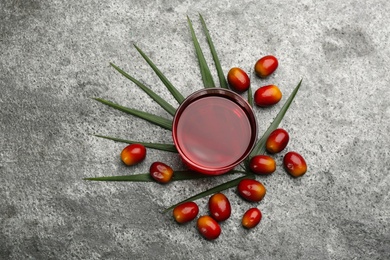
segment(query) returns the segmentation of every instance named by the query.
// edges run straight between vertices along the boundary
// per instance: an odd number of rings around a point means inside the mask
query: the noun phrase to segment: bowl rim
[[[257,140],[258,130],[257,120],[252,107],[242,96],[231,90],[222,88],[208,88],[206,89],[202,89],[195,92],[188,96],[180,105],[176,111],[172,124],[172,135],[174,144],[181,157],[190,169],[194,170],[201,173],[212,175],[217,175],[225,173],[231,170],[247,158],[253,149],[255,145]],[[240,107],[245,113],[249,121],[251,128],[251,138],[247,148],[244,154],[240,157],[234,163],[221,167],[211,167],[202,165],[190,160],[181,148],[177,136],[177,126],[181,116],[183,112],[189,105],[195,101],[208,96],[217,96],[222,97],[228,99],[232,101]]]

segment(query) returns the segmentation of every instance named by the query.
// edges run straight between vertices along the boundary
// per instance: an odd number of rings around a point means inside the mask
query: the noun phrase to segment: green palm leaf
[[[84,178],[84,180],[95,181],[109,181],[130,182],[156,182],[151,177],[149,173],[143,173],[141,174],[128,175],[120,176],[110,176],[98,177]],[[179,181],[195,179],[206,178],[210,177],[210,176],[190,171],[174,171],[172,179],[172,181]]]
[[[158,116],[145,112],[134,109],[128,108],[100,98],[94,98],[95,100],[100,102],[111,107],[121,111],[127,113],[145,120],[164,128],[170,130],[172,130],[172,120],[169,120],[165,118]]]
[[[203,29],[206,36],[213,59],[215,64],[219,79],[220,85],[223,88],[228,88],[228,85],[224,74],[222,68],[216,51],[207,27],[205,22],[201,14],[199,14]]]
[[[115,141],[118,142],[130,144],[135,144],[135,143],[144,145],[144,146],[148,148],[160,150],[164,151],[173,152],[177,153],[177,149],[176,149],[175,145],[171,144],[153,143],[141,142],[129,140],[118,138],[108,136],[98,135],[93,135],[97,137]]]
[[[209,68],[207,64],[200,46],[194,31],[190,18],[187,15],[187,18],[190,29],[193,42],[197,56],[201,73],[202,78],[203,82],[205,88],[211,88],[215,87],[215,83],[214,82]]]
[[[139,81],[134,78],[112,63],[109,64],[125,77],[130,80],[134,83],[139,87],[154,100],[165,110],[170,114],[173,116],[175,115],[176,109],[171,105],[159,96],[149,88],[147,87]]]
[[[278,127],[284,116],[292,102],[301,85],[302,80],[300,80],[300,81],[291,94],[271,124],[263,135],[256,144],[248,158],[248,160],[252,157],[259,154],[264,154],[266,149],[265,147],[266,141],[268,137],[271,133],[273,131]]]
[[[139,174],[120,176],[112,176],[96,177],[84,178],[84,180],[93,181],[118,181],[118,182],[122,181],[130,182],[128,181],[135,182],[152,182],[153,180],[150,175],[151,174],[145,173],[143,174]]]
[[[254,104],[253,103],[253,96],[252,89],[250,86],[247,93],[248,97],[247,100],[248,98],[248,102],[252,108]]]
[[[154,64],[146,55],[145,53],[134,44],[134,46],[141,55],[154,71],[167,88],[178,102],[180,104],[183,102],[185,98],[183,96],[171,83],[163,74]]]

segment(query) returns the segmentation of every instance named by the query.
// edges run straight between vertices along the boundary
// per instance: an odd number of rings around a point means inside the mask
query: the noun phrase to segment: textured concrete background
[[[328,259],[390,259],[390,159],[390,38],[390,3],[386,0],[360,1],[206,1],[76,1],[0,0],[0,259]],[[156,76],[133,47],[133,42],[144,50],[185,96],[201,88],[202,84],[185,16],[190,15],[208,61],[212,64],[197,13],[202,13],[208,25],[225,73],[233,66],[241,67],[249,72],[258,58],[269,53],[279,57],[280,65],[276,73],[267,80],[260,80],[252,74],[252,88],[271,83],[279,85],[286,98],[302,77],[304,83],[282,124],[292,135],[288,150],[297,150],[306,157],[309,167],[308,173],[300,179],[291,179],[280,166],[272,176],[260,179],[268,189],[265,199],[256,205],[263,211],[263,220],[259,226],[249,232],[240,227],[240,217],[252,205],[241,200],[233,189],[225,191],[233,206],[232,217],[222,224],[222,236],[210,243],[199,236],[193,222],[183,226],[176,225],[170,214],[162,215],[160,211],[186,197],[227,180],[228,176],[205,180],[177,182],[164,186],[152,183],[107,183],[82,181],[84,177],[127,174],[145,172],[153,161],[160,160],[172,165],[176,169],[182,167],[178,155],[149,149],[147,159],[138,166],[127,168],[120,163],[119,154],[124,144],[96,138],[89,134],[103,134],[143,141],[171,142],[170,132],[97,103],[90,97],[102,97],[118,103],[169,117],[140,90],[112,69],[108,62],[113,62],[144,82],[173,104],[177,105]],[[261,132],[265,130],[283,104],[267,109],[255,108]],[[198,201],[201,214],[207,214],[207,198]],[[281,164],[282,154],[275,158]]]

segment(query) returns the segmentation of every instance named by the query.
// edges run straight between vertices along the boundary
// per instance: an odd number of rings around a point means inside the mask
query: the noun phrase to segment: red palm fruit
[[[282,151],[287,145],[289,141],[289,135],[287,131],[283,129],[279,128],[279,129],[274,130],[269,136],[266,142],[266,148],[269,153],[278,153]]]
[[[249,201],[256,202],[261,201],[264,197],[266,193],[266,189],[263,184],[255,180],[251,179],[242,179],[238,185],[237,189],[240,196],[245,199]]]
[[[200,234],[205,238],[209,240],[212,240],[218,238],[221,232],[221,228],[217,221],[212,218],[212,217],[206,215],[200,217],[197,222],[197,227]]]
[[[242,218],[242,225],[246,228],[248,229],[253,228],[258,225],[262,218],[262,214],[260,210],[257,208],[251,208],[245,212]]]
[[[299,177],[305,174],[307,170],[307,165],[304,159],[299,153],[290,151],[286,154],[283,159],[283,163],[286,170],[286,171],[294,177]]]
[[[235,67],[231,69],[230,69],[227,76],[227,80],[229,84],[232,89],[238,92],[243,92],[249,89],[250,85],[250,79],[247,74],[246,72],[239,68]]]
[[[252,157],[249,164],[251,170],[256,174],[264,175],[273,173],[276,169],[276,164],[275,160],[271,157],[266,155],[257,155],[253,157]]]
[[[161,162],[154,162],[150,167],[150,173],[152,178],[156,181],[160,183],[166,183],[170,181],[173,175],[173,171],[171,167]]]
[[[278,65],[278,61],[275,56],[270,55],[268,55],[263,57],[257,61],[254,68],[257,75],[262,78],[268,77],[270,75],[277,69]]]
[[[190,201],[191,202],[185,202],[175,207],[173,211],[173,216],[176,221],[177,222],[181,224],[184,223],[188,222],[192,220],[198,215],[199,209],[198,205],[194,202]]]
[[[282,97],[282,94],[279,88],[275,85],[267,85],[262,87],[261,87],[256,90],[254,96],[254,100],[256,104],[257,105],[261,107],[266,107],[274,105],[280,101]]]
[[[209,210],[212,217],[218,222],[223,221],[229,218],[231,214],[231,207],[230,203],[228,199],[224,194],[220,193],[217,193],[210,197],[209,202]]]
[[[128,166],[136,164],[144,160],[146,156],[146,149],[143,145],[139,144],[130,144],[123,149],[120,156],[121,156],[121,160],[122,160],[124,164],[128,165]]]

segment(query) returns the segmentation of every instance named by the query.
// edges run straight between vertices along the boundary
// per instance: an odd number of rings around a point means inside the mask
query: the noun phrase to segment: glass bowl
[[[215,175],[219,175],[227,172],[231,170],[245,159],[249,155],[255,144],[257,139],[257,125],[255,116],[251,107],[246,100],[233,91],[221,88],[209,88],[197,91],[186,98],[178,108],[174,117],[172,133],[174,143],[183,161],[190,169],[204,174]]]

